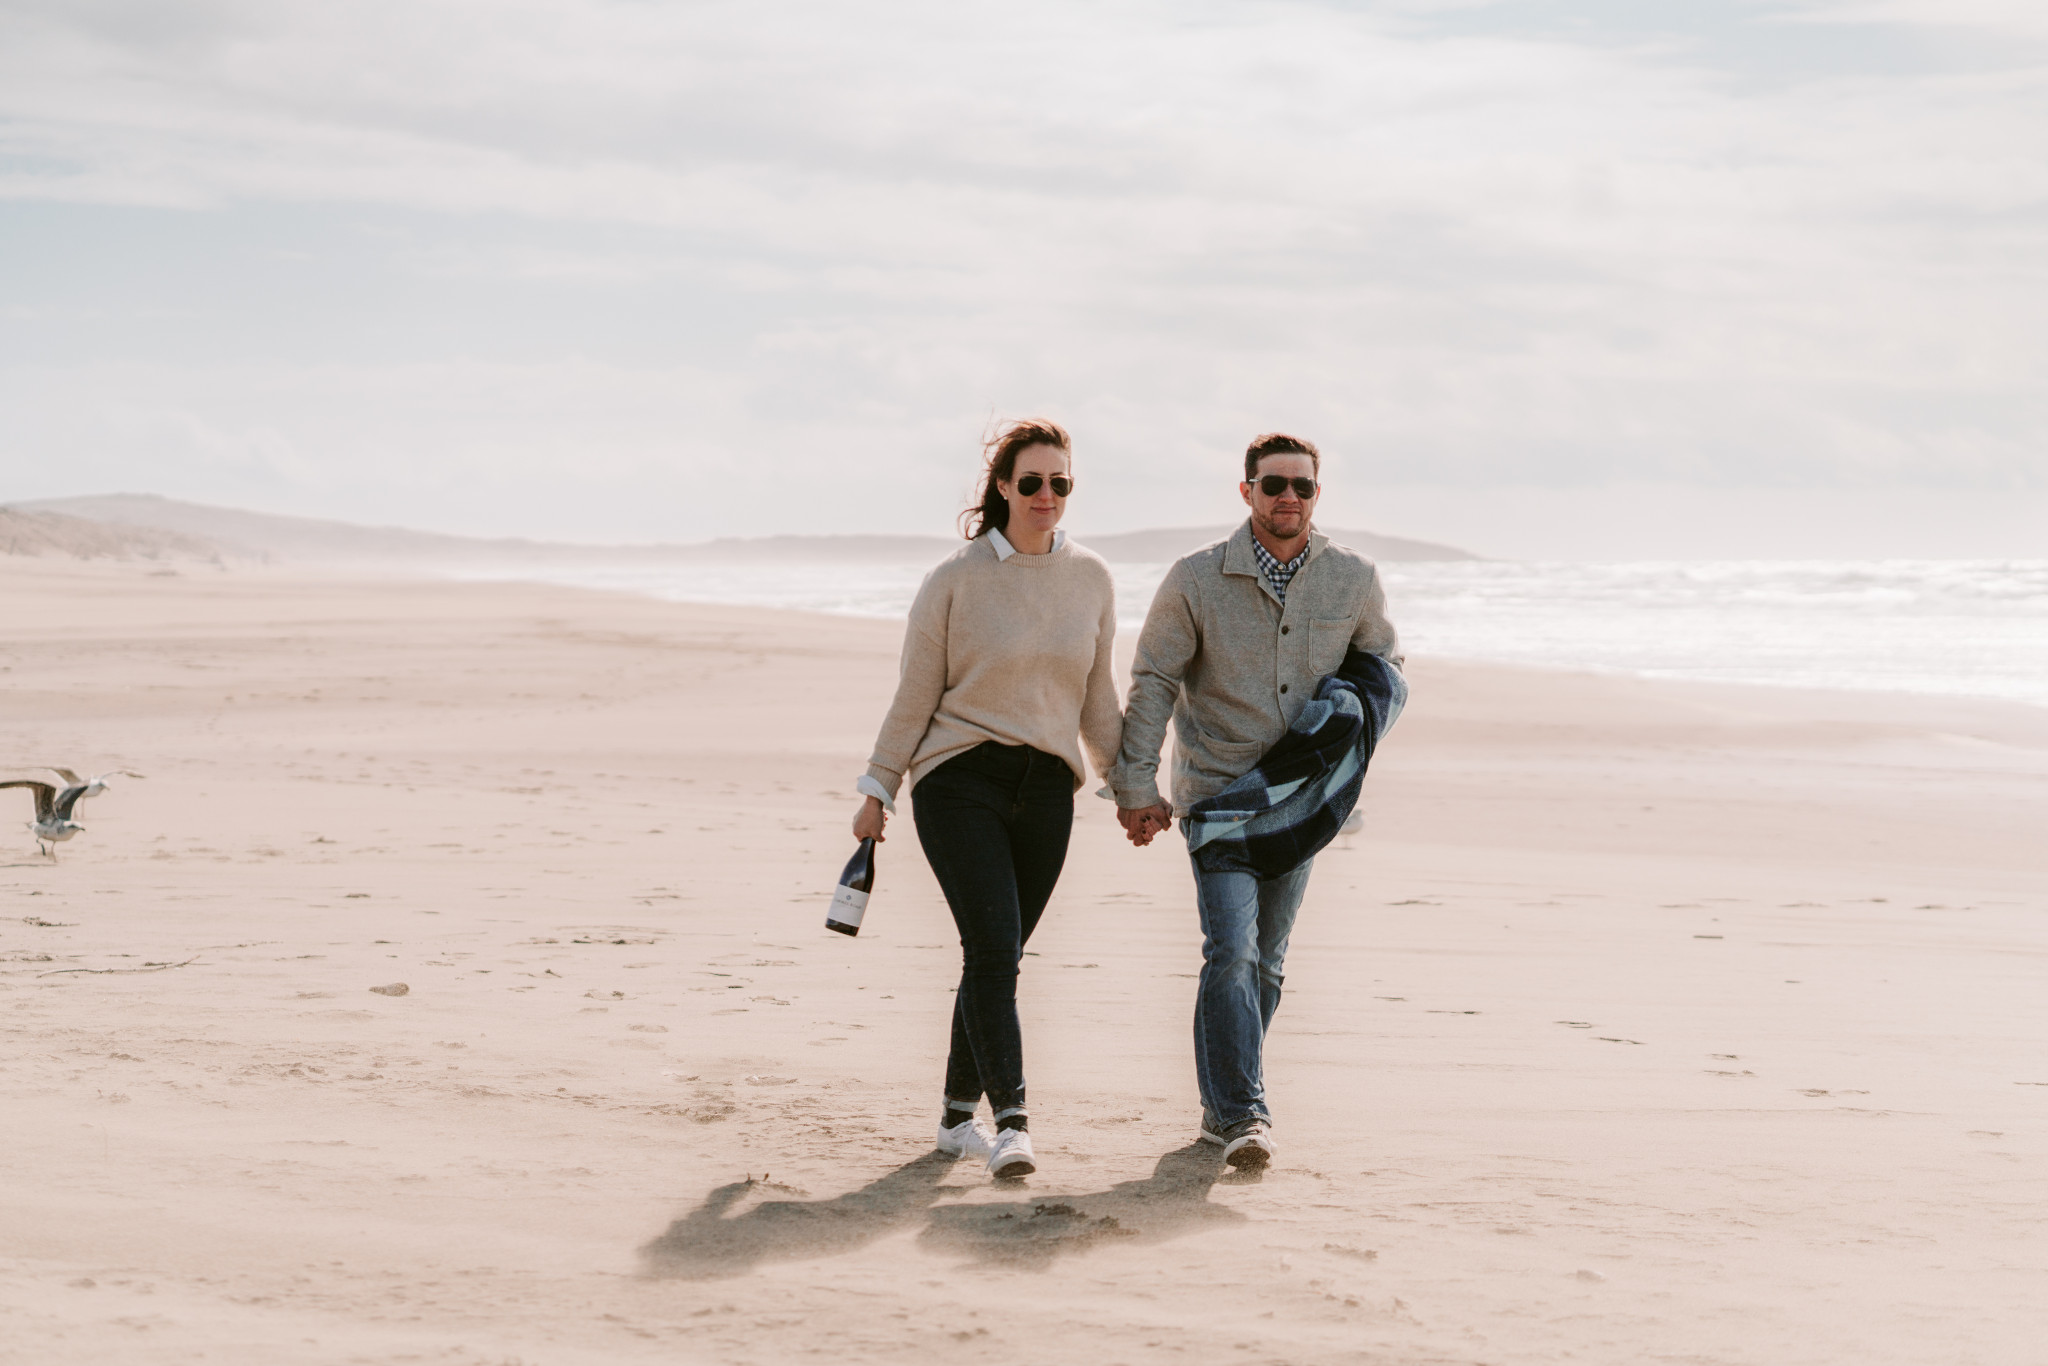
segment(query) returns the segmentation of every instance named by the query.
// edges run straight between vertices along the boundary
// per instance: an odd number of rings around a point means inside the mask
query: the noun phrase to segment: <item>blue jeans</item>
[[[1263,880],[1248,872],[1205,873],[1196,862],[1194,872],[1204,944],[1194,1019],[1196,1070],[1206,1125],[1216,1132],[1249,1119],[1271,1120],[1263,1084],[1263,1043],[1281,997],[1285,951],[1312,868],[1312,859],[1282,877]]]

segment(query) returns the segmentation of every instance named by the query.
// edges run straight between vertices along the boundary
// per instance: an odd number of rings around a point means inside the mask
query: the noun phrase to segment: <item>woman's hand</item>
[[[884,830],[888,817],[879,799],[867,796],[852,822],[852,833],[857,840],[873,839],[878,843],[886,841]]]
[[[1131,843],[1139,847],[1147,846],[1157,834],[1172,826],[1172,808],[1162,803],[1147,808],[1118,808],[1117,817]]]

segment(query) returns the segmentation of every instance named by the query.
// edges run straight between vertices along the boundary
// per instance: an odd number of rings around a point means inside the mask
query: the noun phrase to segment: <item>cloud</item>
[[[987,414],[1051,410],[1105,458],[1095,490],[1140,523],[1211,508],[1178,485],[1260,428],[1302,426],[1369,481],[1570,486],[1626,479],[1713,485],[2048,485],[2048,286],[2047,30],[2027,6],[1551,3],[826,4],[468,3],[66,3],[0,8],[0,224],[9,224],[5,463],[19,492],[57,492],[44,452],[89,450],[104,479],[411,508],[545,531],[549,515],[592,529],[659,475],[676,490],[748,452],[792,471],[784,515],[802,524],[923,522],[949,500]],[[669,532],[707,530],[709,515],[678,496]],[[568,481],[588,500],[571,515],[552,491]],[[894,476],[835,482],[846,465]]]

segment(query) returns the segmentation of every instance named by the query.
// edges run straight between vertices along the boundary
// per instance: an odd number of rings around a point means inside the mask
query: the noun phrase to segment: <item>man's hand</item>
[[[1142,808],[1118,808],[1117,817],[1127,837],[1134,846],[1141,847],[1148,845],[1157,834],[1172,826],[1172,809],[1164,803]]]

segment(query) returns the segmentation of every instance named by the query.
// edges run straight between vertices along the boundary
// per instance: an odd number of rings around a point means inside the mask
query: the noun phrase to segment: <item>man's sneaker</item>
[[[1262,1119],[1250,1119],[1233,1126],[1225,1132],[1224,1161],[1232,1167],[1241,1170],[1257,1170],[1265,1168],[1276,1154],[1269,1125]]]
[[[1224,1126],[1205,1110],[1200,1122],[1199,1131],[1200,1141],[1218,1146],[1224,1146],[1227,1142],[1223,1132]]]
[[[1035,1172],[1035,1159],[1028,1131],[1021,1129],[1003,1129],[995,1134],[993,1148],[986,1167],[993,1178],[1002,1179],[1023,1177]]]
[[[995,1137],[983,1121],[972,1116],[951,1127],[940,1126],[937,1131],[936,1146],[940,1152],[959,1157],[969,1157],[986,1162],[994,1149]]]

